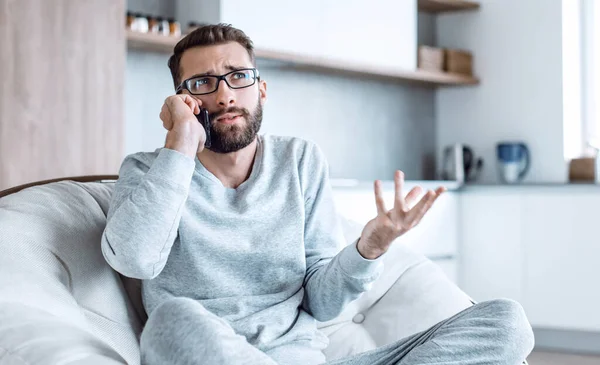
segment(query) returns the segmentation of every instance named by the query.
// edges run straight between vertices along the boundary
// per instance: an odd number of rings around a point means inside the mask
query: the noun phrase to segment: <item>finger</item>
[[[183,101],[185,102],[192,111],[193,112],[195,112],[197,105],[197,101],[196,103],[195,99],[188,95],[184,95]]]
[[[386,213],[385,203],[383,197],[382,189],[381,185],[381,181],[377,180],[376,180],[374,184],[375,200],[376,201],[377,213],[379,215],[385,215]]]
[[[191,108],[193,113],[197,115],[198,113],[199,115],[200,109],[201,101],[191,96],[189,96],[193,104],[193,105]]]
[[[160,115],[160,118],[163,122],[163,127],[168,130],[172,129],[173,124],[170,112],[168,106],[167,107],[165,103],[162,108]]]
[[[418,196],[422,194],[422,188],[418,186],[416,187],[415,187],[406,195],[405,200],[406,205],[409,210],[413,207],[417,200]]]
[[[430,208],[439,195],[433,191],[428,191],[414,208],[409,211],[407,215],[407,219],[409,223],[413,225],[419,222],[426,213]]]
[[[394,177],[395,189],[395,193],[394,210],[398,210],[405,211],[406,209],[406,204],[402,192],[403,187],[404,183],[404,172],[397,170],[395,173]]]
[[[196,98],[193,99],[196,101],[197,106],[195,110],[194,109],[194,114],[198,114],[200,113],[200,109],[202,105],[202,101],[198,99],[194,99]]]

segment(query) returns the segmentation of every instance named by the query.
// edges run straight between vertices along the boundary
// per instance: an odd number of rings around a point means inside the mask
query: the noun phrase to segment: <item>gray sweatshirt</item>
[[[258,135],[258,146],[250,177],[236,189],[227,188],[195,158],[191,158],[174,150],[160,148],[153,152],[135,153],[124,158],[113,193],[106,228],[102,237],[102,252],[109,265],[125,276],[142,279],[143,302],[148,315],[162,302],[174,297],[188,297],[196,300],[208,310],[227,321],[238,334],[245,336],[248,342],[265,352],[280,346],[306,347],[307,355],[312,351],[319,353],[328,343],[327,337],[317,330],[316,321],[327,321],[339,315],[347,304],[360,296],[377,279],[383,268],[382,258],[369,260],[362,257],[356,248],[357,239],[347,246],[333,202],[326,159],[316,144],[298,138]]]

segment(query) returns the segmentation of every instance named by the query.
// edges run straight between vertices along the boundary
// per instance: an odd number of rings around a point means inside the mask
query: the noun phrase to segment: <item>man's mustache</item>
[[[230,107],[228,108],[217,112],[211,113],[209,114],[209,118],[211,122],[214,122],[215,120],[228,113],[236,114],[240,114],[242,116],[246,118],[250,115],[248,110],[244,108],[236,107]]]

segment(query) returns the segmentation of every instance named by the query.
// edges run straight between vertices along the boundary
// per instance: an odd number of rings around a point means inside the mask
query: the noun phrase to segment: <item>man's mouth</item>
[[[216,121],[221,123],[228,124],[232,124],[239,120],[241,117],[241,115],[239,114],[227,113],[222,116],[217,118]]]

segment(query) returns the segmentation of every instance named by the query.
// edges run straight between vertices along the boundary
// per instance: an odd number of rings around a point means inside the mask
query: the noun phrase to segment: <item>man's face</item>
[[[266,100],[266,83],[258,80],[254,85],[239,89],[231,89],[224,81],[220,81],[217,91],[203,95],[191,95],[202,102],[202,107],[208,110],[211,121],[211,151],[222,153],[233,152],[245,147],[251,143],[260,129],[262,118],[262,108]],[[235,70],[254,67],[245,48],[237,42],[230,42],[224,44],[192,48],[185,51],[181,58],[180,64],[182,81],[198,75],[223,75]],[[183,93],[190,93],[185,89]]]

